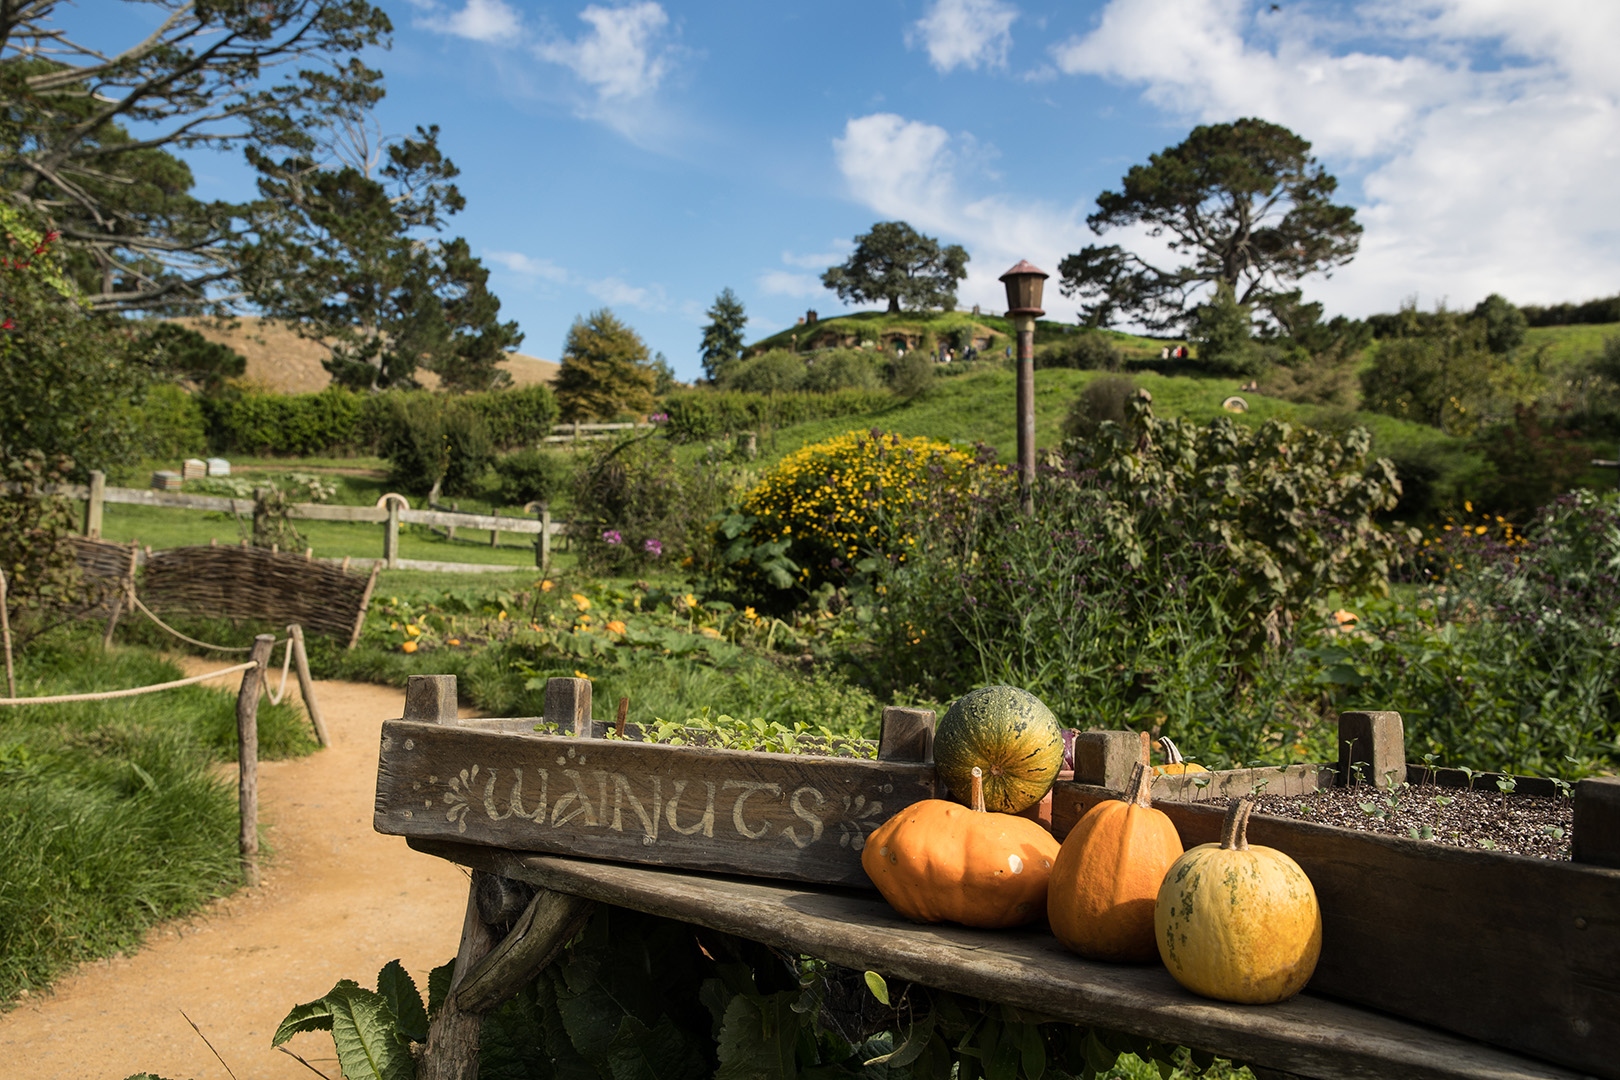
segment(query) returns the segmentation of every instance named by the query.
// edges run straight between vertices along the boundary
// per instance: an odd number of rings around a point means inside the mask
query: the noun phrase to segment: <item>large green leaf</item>
[[[416,1042],[426,1042],[428,1033],[428,1017],[416,985],[398,959],[388,962],[378,974],[377,991],[385,999],[397,1022],[397,1028],[401,1036]]]
[[[399,1036],[395,1017],[381,994],[350,984],[346,986],[340,983],[328,997],[332,1013],[332,1031],[342,1073],[347,1080],[415,1080],[415,1064],[405,1040]]]
[[[666,1017],[654,1028],[649,1029],[633,1016],[625,1016],[608,1051],[608,1064],[612,1080],[704,1080],[709,1074],[708,1065],[692,1040]]]
[[[792,990],[764,997],[739,993],[727,1006],[719,1036],[719,1066],[714,1080],[793,1080],[797,1073],[796,1047],[799,1017],[792,1009],[799,995]]]
[[[341,980],[328,994],[317,1000],[295,1006],[282,1021],[273,1038],[272,1046],[280,1046],[289,1040],[293,1035],[304,1032],[332,1029],[331,997],[345,987],[358,987],[357,983],[350,980]]]

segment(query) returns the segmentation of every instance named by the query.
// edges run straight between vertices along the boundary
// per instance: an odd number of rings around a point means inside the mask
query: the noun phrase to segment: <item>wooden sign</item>
[[[901,808],[936,795],[932,764],[711,749],[561,735],[521,734],[445,723],[394,719],[383,724],[374,825],[381,833],[646,864],[870,888],[859,858],[869,834]]]

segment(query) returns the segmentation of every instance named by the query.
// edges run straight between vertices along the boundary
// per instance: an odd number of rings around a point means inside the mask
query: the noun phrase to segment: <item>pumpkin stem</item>
[[[1183,756],[1174,742],[1167,737],[1161,737],[1158,741],[1163,749],[1166,757],[1167,764],[1171,765],[1184,764]]]
[[[1246,835],[1246,827],[1254,806],[1254,799],[1250,796],[1244,796],[1229,803],[1223,825],[1220,846],[1224,850],[1247,850],[1249,846]]]
[[[1133,772],[1122,799],[1127,802],[1145,808],[1152,807],[1151,791],[1153,775],[1150,768],[1139,762],[1133,765]]]
[[[983,771],[980,767],[974,766],[971,773],[971,804],[974,811],[980,813],[986,813],[983,784]]]

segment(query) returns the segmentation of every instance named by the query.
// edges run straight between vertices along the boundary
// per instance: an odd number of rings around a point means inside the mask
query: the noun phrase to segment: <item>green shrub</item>
[[[1444,317],[1429,332],[1379,341],[1370,365],[1361,372],[1363,408],[1431,425],[1453,434],[1470,435],[1491,413],[1503,360],[1486,348],[1483,324]]]
[[[204,454],[209,446],[204,411],[195,398],[181,387],[173,384],[159,384],[151,387],[140,404],[134,407],[135,425],[141,455],[157,459],[174,459]]]
[[[889,385],[895,394],[906,399],[914,398],[932,386],[936,377],[936,364],[932,350],[917,349],[909,352],[890,363],[887,375]]]
[[[1266,367],[1267,357],[1252,338],[1253,326],[1250,306],[1239,303],[1231,286],[1222,281],[1210,300],[1196,308],[1189,337],[1194,343],[1199,367],[1213,374],[1234,375],[1249,375],[1261,373]]]
[[[219,452],[295,456],[344,453],[374,447],[380,428],[382,396],[364,396],[345,389],[331,388],[316,394],[274,394],[251,391],[206,398],[200,401],[207,423],[210,444]]]
[[[809,373],[804,359],[797,354],[784,349],[774,349],[761,354],[737,360],[723,366],[717,376],[719,389],[758,393],[781,393],[797,391],[805,386]]]
[[[11,629],[19,646],[99,599],[79,571],[70,537],[77,531],[76,504],[61,496],[46,494],[46,486],[63,482],[72,463],[64,459],[49,462],[39,453],[0,460],[0,529],[0,568],[7,580],[7,607]]]
[[[553,500],[567,488],[573,471],[573,464],[569,457],[558,451],[539,449],[525,449],[501,457],[494,464],[499,480],[499,495],[504,505],[511,506],[523,506],[530,502]]]
[[[663,402],[669,419],[667,430],[670,438],[680,441],[700,441],[746,431],[763,431],[813,420],[874,413],[895,403],[894,395],[886,391],[861,391],[847,390],[824,394],[760,394],[734,391],[691,390],[672,393]]]
[[[476,414],[482,421],[494,446],[503,450],[536,446],[549,434],[559,415],[556,399],[549,386],[537,384],[521,388],[472,394],[452,399],[455,404]]]
[[[717,450],[698,461],[679,462],[668,439],[643,434],[607,448],[579,465],[574,475],[572,535],[581,566],[598,573],[630,573],[641,567],[679,565],[685,560],[704,561],[710,537],[709,524],[730,495],[733,470],[721,463]]]
[[[1127,404],[1139,390],[1135,380],[1125,376],[1106,376],[1087,383],[1078,398],[1071,404],[1060,429],[1065,439],[1087,439],[1095,435],[1102,423],[1107,421],[1122,425],[1127,419]]]
[[[803,387],[811,392],[824,393],[842,390],[878,391],[883,387],[881,358],[865,351],[852,349],[831,349],[810,354],[807,360],[808,370]]]
[[[388,432],[380,449],[390,463],[390,483],[405,492],[433,497],[439,494],[461,495],[473,492],[495,456],[484,421],[469,408],[446,407],[437,399],[424,396],[400,396],[393,400]]]
[[[1066,335],[1057,341],[1041,345],[1036,349],[1035,364],[1036,368],[1067,368],[1087,370],[1118,371],[1124,363],[1124,355],[1109,337],[1096,331],[1083,331]]]

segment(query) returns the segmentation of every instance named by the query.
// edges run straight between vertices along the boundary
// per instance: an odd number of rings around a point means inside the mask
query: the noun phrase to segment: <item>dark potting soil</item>
[[[1363,786],[1323,789],[1301,798],[1262,794],[1257,801],[1255,813],[1469,848],[1501,851],[1544,859],[1569,860],[1573,812],[1570,798],[1505,795],[1498,792],[1403,784],[1392,790]]]

